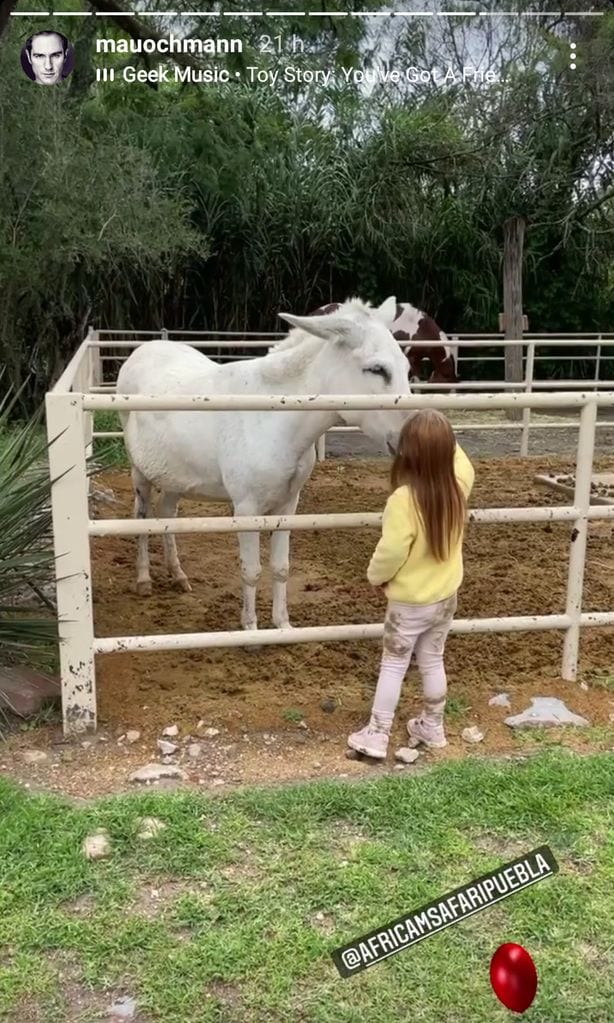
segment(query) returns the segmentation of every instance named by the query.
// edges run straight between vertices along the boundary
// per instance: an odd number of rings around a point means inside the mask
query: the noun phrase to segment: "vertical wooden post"
[[[505,323],[505,338],[511,340],[519,340],[523,338],[523,302],[522,287],[524,238],[526,222],[522,216],[515,216],[508,219],[503,226],[504,243],[503,262],[503,299]],[[505,380],[509,382],[523,381],[523,358],[521,345],[505,346]],[[521,419],[520,409],[511,408],[506,411],[507,418],[513,420]]]

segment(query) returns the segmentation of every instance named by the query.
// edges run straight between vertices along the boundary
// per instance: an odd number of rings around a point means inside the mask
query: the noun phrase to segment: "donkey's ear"
[[[329,315],[322,315],[298,316],[279,311],[278,317],[293,327],[303,330],[306,332],[324,339],[328,339],[330,335],[326,329],[329,319]]]
[[[342,316],[338,317],[335,313],[316,316],[296,316],[284,313],[278,313],[279,317],[293,326],[301,329],[326,341],[335,342],[353,347],[357,347],[363,343],[366,330],[362,324],[358,324],[351,319]]]
[[[374,314],[384,323],[386,327],[391,328],[397,317],[397,303],[396,296],[390,296],[379,306],[374,309]]]

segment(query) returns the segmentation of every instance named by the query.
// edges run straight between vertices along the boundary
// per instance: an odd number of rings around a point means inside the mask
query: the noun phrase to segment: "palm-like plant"
[[[44,587],[52,582],[54,557],[50,497],[50,482],[47,458],[47,443],[41,427],[41,411],[24,425],[9,428],[9,418],[18,396],[0,398],[0,665],[26,660],[49,659],[53,654],[57,637],[57,622],[54,615],[41,614],[40,599],[35,607],[30,598],[36,594],[52,607],[44,596]]]

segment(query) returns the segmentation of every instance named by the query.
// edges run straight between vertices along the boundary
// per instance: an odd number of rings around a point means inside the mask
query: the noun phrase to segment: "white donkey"
[[[159,517],[174,517],[181,496],[231,501],[235,515],[290,515],[295,512],[302,488],[314,469],[316,440],[339,422],[357,426],[383,447],[393,450],[407,412],[399,411],[212,411],[120,412],[135,492],[135,517],[150,517],[152,485],[161,491]],[[406,359],[389,329],[396,316],[396,297],[391,297],[376,309],[358,299],[347,300],[334,314],[302,317],[278,314],[295,328],[268,355],[219,365],[188,345],[160,339],[144,343],[129,356],[118,375],[118,394],[273,395],[357,394],[392,395],[410,393]],[[245,629],[257,629],[256,588],[261,573],[259,532],[239,533],[243,599],[242,624]],[[276,627],[289,628],[286,587],[289,571],[289,531],[276,531],[271,534],[271,564],[273,580],[273,621]],[[179,562],[174,535],[164,534],[166,564],[177,587],[187,591],[192,589]],[[137,594],[151,594],[148,536],[138,537]]]

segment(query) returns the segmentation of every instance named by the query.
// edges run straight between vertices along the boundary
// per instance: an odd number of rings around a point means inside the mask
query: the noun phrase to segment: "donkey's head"
[[[279,313],[280,317],[301,330],[325,341],[317,358],[318,379],[317,383],[320,393],[339,394],[406,395],[410,393],[406,359],[390,330],[396,316],[396,299],[393,295],[378,307],[373,307],[357,299],[348,300],[331,313],[299,317]],[[407,411],[379,410],[339,411],[338,416],[345,424],[358,427],[382,447],[386,446],[390,452],[395,452],[399,432],[407,415]]]

